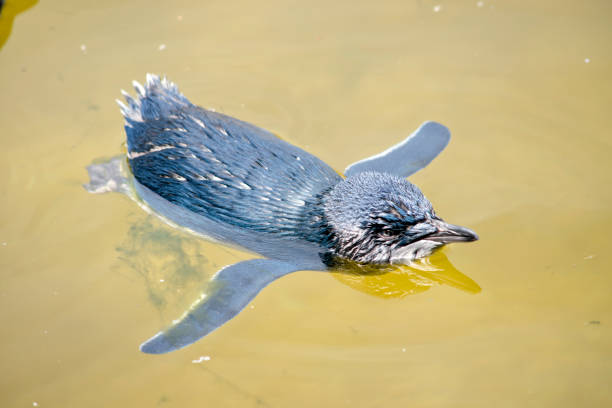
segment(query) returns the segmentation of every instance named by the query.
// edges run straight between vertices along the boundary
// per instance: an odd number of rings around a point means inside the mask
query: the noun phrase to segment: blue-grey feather
[[[303,224],[313,216],[310,212],[320,193],[330,189],[342,179],[333,169],[312,155],[251,124],[193,105],[174,88],[155,78],[147,83],[144,94],[137,103],[127,100],[130,108],[136,107],[139,111],[125,114],[129,164],[136,180],[167,200],[201,215],[241,228],[286,236],[304,237]]]

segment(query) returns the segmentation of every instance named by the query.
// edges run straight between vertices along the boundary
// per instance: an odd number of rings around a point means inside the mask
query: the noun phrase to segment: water
[[[609,107],[612,103],[611,5],[606,1],[478,2],[291,2],[118,2],[7,2],[0,20],[0,98],[1,148],[0,288],[1,348],[0,405],[52,407],[163,406],[168,407],[399,406],[604,407],[612,403],[608,380],[612,371],[612,311],[609,236],[612,227]],[[89,195],[83,188],[87,164],[122,153],[123,123],[113,99],[148,72],[166,73],[192,101],[268,128],[338,169],[398,142],[427,118],[449,126],[454,136],[447,150],[426,169],[412,177],[446,220],[475,229],[482,239],[475,243],[447,247],[437,262],[455,265],[444,277],[418,276],[406,283],[384,282],[382,287],[419,283],[410,295],[381,296],[375,281],[315,272],[299,272],[274,282],[238,317],[195,345],[164,356],[140,354],[138,345],[178,315],[196,298],[204,281],[221,266],[248,258],[247,254],[196,239],[166,226],[121,195]]]

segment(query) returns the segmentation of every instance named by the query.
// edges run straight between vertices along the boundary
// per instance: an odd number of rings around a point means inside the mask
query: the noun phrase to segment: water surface
[[[612,5],[605,1],[504,2],[500,1],[294,2],[119,2],[6,2],[8,13],[0,15],[0,107],[0,186],[2,217],[0,221],[0,316],[3,326],[0,342],[0,406],[252,407],[362,406],[475,407],[611,406],[612,320],[610,232],[612,228],[612,174],[609,112],[612,101]],[[477,230],[481,241],[448,247],[442,254],[457,269],[443,278],[416,276],[415,292],[405,296],[376,296],[376,282],[316,272],[298,272],[272,283],[241,315],[195,345],[164,356],[140,354],[138,345],[177,316],[196,298],[206,280],[221,266],[251,257],[247,254],[200,240],[168,227],[121,195],[89,195],[83,188],[88,163],[122,153],[123,122],[114,100],[133,78],[143,81],[146,71],[168,75],[192,101],[257,124],[320,157],[337,170],[396,143],[427,119],[447,124],[453,135],[448,150],[410,180],[419,185],[445,220]]]

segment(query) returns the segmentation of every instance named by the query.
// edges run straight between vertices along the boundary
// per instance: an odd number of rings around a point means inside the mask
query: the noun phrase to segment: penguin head
[[[413,260],[430,255],[435,249],[452,242],[466,242],[478,240],[478,236],[470,229],[447,223],[437,216],[430,201],[425,197],[418,187],[404,179],[386,173],[364,172],[349,177],[336,185],[330,192],[324,201],[324,217],[330,250],[334,255],[362,263],[409,263]]]

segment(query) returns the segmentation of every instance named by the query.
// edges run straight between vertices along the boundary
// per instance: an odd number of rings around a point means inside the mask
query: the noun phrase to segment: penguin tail
[[[135,122],[141,122],[158,119],[172,115],[172,112],[191,105],[187,98],[181,94],[176,84],[164,77],[148,73],[146,76],[146,81],[144,86],[137,81],[132,82],[134,88],[136,92],[136,97],[134,98],[125,91],[120,90],[126,102],[119,99],[116,100],[124,117],[126,122],[126,126],[130,126]]]

